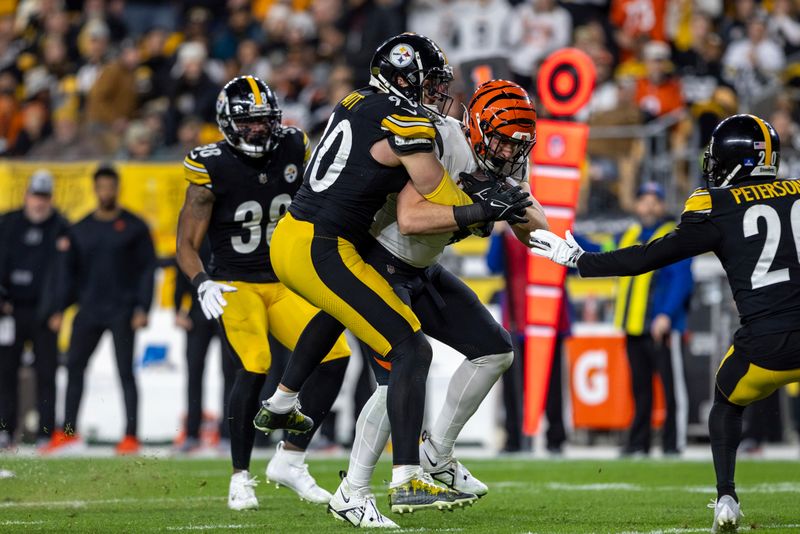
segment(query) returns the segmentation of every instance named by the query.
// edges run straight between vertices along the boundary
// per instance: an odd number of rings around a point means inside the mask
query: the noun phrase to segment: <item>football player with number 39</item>
[[[779,139],[771,124],[756,116],[741,114],[724,119],[714,130],[703,160],[703,171],[709,187],[697,189],[688,199],[679,225],[673,232],[650,243],[606,253],[585,253],[568,232],[565,240],[547,231],[537,230],[531,234],[532,251],[562,265],[576,267],[582,277],[639,275],[692,256],[713,250],[725,269],[741,319],[741,326],[734,335],[733,343],[721,362],[716,375],[715,399],[709,417],[709,431],[717,485],[712,532],[735,532],[742,514],[735,490],[734,477],[737,448],[741,438],[743,409],[752,402],[765,398],[784,385],[800,381],[800,229],[800,181],[776,179],[781,151]]]
[[[310,154],[307,136],[299,129],[281,126],[281,111],[272,90],[260,79],[244,75],[227,82],[217,101],[217,123],[226,140],[193,149],[184,160],[185,174],[189,183],[178,223],[177,258],[180,268],[196,288],[205,317],[219,319],[226,350],[238,365],[227,414],[231,428],[231,452],[233,467],[228,500],[229,509],[239,510],[259,507],[254,488],[256,479],[248,474],[255,432],[252,422],[259,406],[259,393],[272,363],[267,334],[272,334],[281,344],[293,350],[302,331],[318,310],[280,283],[270,264],[270,239],[276,224],[284,214],[301,184],[305,164]],[[332,495],[317,485],[304,462],[306,448],[316,427],[311,420],[321,423],[337,396],[345,372],[350,351],[343,337],[339,338],[299,395],[310,418],[295,410],[287,414],[285,424],[292,433],[286,443],[281,442],[267,469],[267,478],[292,488],[305,500],[326,505]],[[206,272],[198,252],[207,233],[213,254]],[[314,391],[314,396],[304,394],[305,390]]]

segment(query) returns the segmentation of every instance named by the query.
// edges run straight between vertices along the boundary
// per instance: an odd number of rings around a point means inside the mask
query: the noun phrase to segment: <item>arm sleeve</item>
[[[674,320],[679,313],[683,310],[692,292],[693,286],[693,278],[691,268],[691,259],[686,259],[665,267],[660,272],[661,276],[666,276],[669,289],[665,293],[665,298],[654,303],[653,310],[653,315],[665,314]]]
[[[633,276],[645,273],[702,253],[714,250],[721,238],[720,230],[706,217],[692,213],[684,214],[680,225],[672,232],[663,237],[644,245],[639,245],[604,253],[585,253],[578,259],[578,269],[581,276],[586,277],[621,276]]]
[[[424,196],[425,200],[438,204],[456,206],[467,206],[473,204],[472,199],[458,187],[449,175],[447,169],[444,169],[444,173],[440,182],[434,191]]]
[[[146,312],[150,309],[152,303],[154,288],[154,278],[157,261],[151,235],[146,224],[142,222],[141,236],[137,242],[136,254],[140,267],[140,277],[137,287],[137,291],[136,306]]]

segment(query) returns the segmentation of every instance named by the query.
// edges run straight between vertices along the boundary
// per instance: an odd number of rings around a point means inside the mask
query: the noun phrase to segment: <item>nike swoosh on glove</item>
[[[530,243],[533,253],[546,258],[554,262],[567,267],[576,268],[578,260],[584,251],[575,240],[569,230],[566,231],[565,240],[550,231],[539,229],[530,233]]]
[[[202,310],[206,318],[210,320],[219,318],[223,313],[223,309],[227,302],[222,294],[228,292],[236,292],[238,288],[210,280],[206,280],[199,285],[197,289],[198,297]]]

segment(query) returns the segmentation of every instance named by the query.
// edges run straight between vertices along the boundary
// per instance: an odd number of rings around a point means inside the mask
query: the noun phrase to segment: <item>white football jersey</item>
[[[386,250],[409,265],[422,268],[430,266],[437,262],[454,234],[450,233],[427,235],[404,235],[400,233],[397,221],[396,194],[387,196],[387,202],[376,215],[370,232]],[[458,182],[459,173],[464,172],[471,173],[477,170],[478,166],[462,128],[461,122],[451,117],[441,117],[432,115],[436,129],[442,140],[441,146],[437,143],[437,156],[453,181]],[[526,170],[522,169],[520,178],[524,178]]]

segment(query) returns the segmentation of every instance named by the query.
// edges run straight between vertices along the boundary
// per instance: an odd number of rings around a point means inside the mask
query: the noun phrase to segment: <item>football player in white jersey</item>
[[[510,336],[495,320],[471,289],[437,262],[448,244],[464,238],[472,232],[486,237],[492,228],[461,228],[445,225],[431,229],[431,218],[420,218],[416,206],[425,200],[411,186],[391,197],[376,216],[372,231],[378,244],[364,254],[364,259],[380,272],[420,319],[424,333],[452,347],[466,357],[451,379],[443,407],[429,433],[424,433],[420,449],[421,465],[428,475],[454,489],[483,496],[489,489],[453,456],[454,443],[462,428],[503,373],[512,364],[513,354]],[[519,184],[528,194],[527,171],[528,155],[535,142],[535,109],[525,90],[511,82],[496,80],[481,85],[474,94],[465,115],[465,124],[443,114],[431,112],[437,131],[437,154],[452,177],[461,177],[461,187],[469,194],[478,196],[491,187]],[[391,364],[362,343],[362,347],[375,372],[379,387],[363,408],[356,424],[356,434],[348,471],[329,504],[329,509],[336,518],[364,527],[392,527],[396,525],[380,513],[370,490],[370,479],[391,432],[386,405],[387,387]],[[531,198],[534,203],[512,227],[523,243],[527,243],[530,229],[548,227],[541,205]],[[429,94],[429,101],[447,92],[441,89]],[[480,181],[471,174],[482,174],[485,181]],[[439,109],[429,104],[432,111]]]

